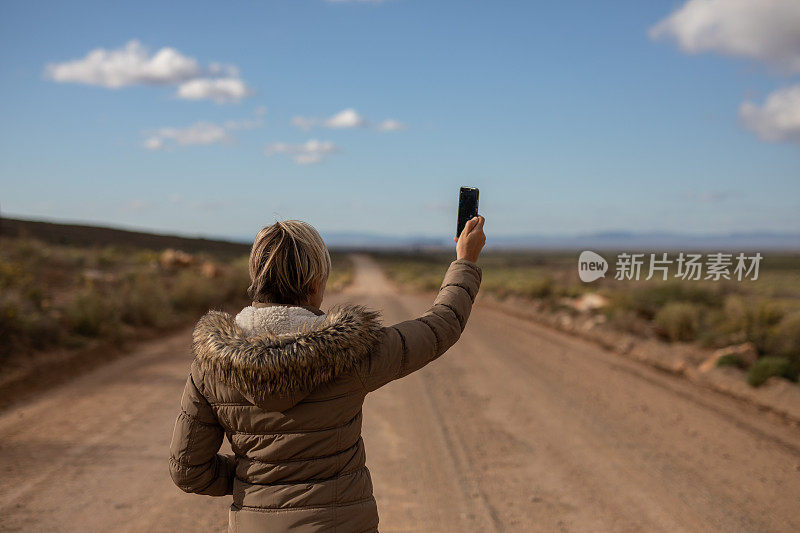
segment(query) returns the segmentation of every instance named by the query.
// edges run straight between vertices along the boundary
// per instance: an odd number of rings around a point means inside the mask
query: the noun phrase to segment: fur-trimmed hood
[[[359,305],[343,305],[333,309],[324,317],[301,324],[294,333],[277,334],[267,329],[247,333],[228,312],[210,310],[197,323],[193,332],[192,349],[201,370],[208,375],[237,389],[251,401],[263,407],[275,409],[277,403],[283,409],[290,407],[299,401],[315,388],[333,380],[339,375],[354,369],[378,342],[381,334],[380,313]]]

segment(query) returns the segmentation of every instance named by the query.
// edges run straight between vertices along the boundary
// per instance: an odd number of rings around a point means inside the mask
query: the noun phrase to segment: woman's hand
[[[457,259],[465,259],[474,262],[476,262],[485,243],[486,239],[483,229],[485,218],[478,215],[468,221],[458,238],[454,237],[456,243]]]

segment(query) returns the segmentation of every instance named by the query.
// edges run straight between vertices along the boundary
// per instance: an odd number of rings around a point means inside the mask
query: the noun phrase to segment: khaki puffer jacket
[[[193,359],[172,438],[169,468],[174,483],[184,491],[214,496],[233,495],[229,516],[229,531],[315,531],[365,532],[378,530],[378,515],[361,435],[362,404],[367,393],[425,366],[448,350],[458,339],[465,326],[481,282],[481,269],[473,262],[462,259],[452,262],[432,307],[420,317],[390,326],[381,326],[378,313],[357,305],[342,306],[291,333],[278,335],[267,331],[247,335],[230,314],[211,310],[197,323],[193,335]],[[235,457],[218,453],[224,436],[229,438]]]

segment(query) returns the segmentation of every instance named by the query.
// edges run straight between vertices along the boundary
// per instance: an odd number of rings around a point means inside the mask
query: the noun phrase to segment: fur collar
[[[380,313],[359,305],[343,305],[332,310],[321,319],[300,325],[296,332],[278,335],[268,330],[259,330],[249,337],[230,313],[213,310],[206,313],[197,323],[193,332],[192,350],[202,371],[252,397],[267,395],[285,396],[306,393],[355,368],[379,341],[381,329]]]

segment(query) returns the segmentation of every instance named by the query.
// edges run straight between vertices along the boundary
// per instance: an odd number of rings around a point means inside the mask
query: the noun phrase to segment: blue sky
[[[791,120],[794,100],[769,96],[798,86],[799,38],[790,16],[776,11],[774,35],[789,35],[777,44],[760,35],[687,35],[695,6],[677,2],[425,2],[417,0],[374,2],[291,1],[224,3],[187,2],[79,3],[4,2],[0,8],[0,116],[0,207],[8,216],[86,222],[194,235],[247,236],[277,217],[305,219],[323,232],[364,231],[390,234],[444,235],[453,231],[459,185],[479,186],[487,234],[560,234],[618,230],[705,233],[799,230],[800,218],[800,127]],[[141,62],[112,67],[88,53],[99,48]],[[165,66],[150,61],[162,48],[170,48]]]

